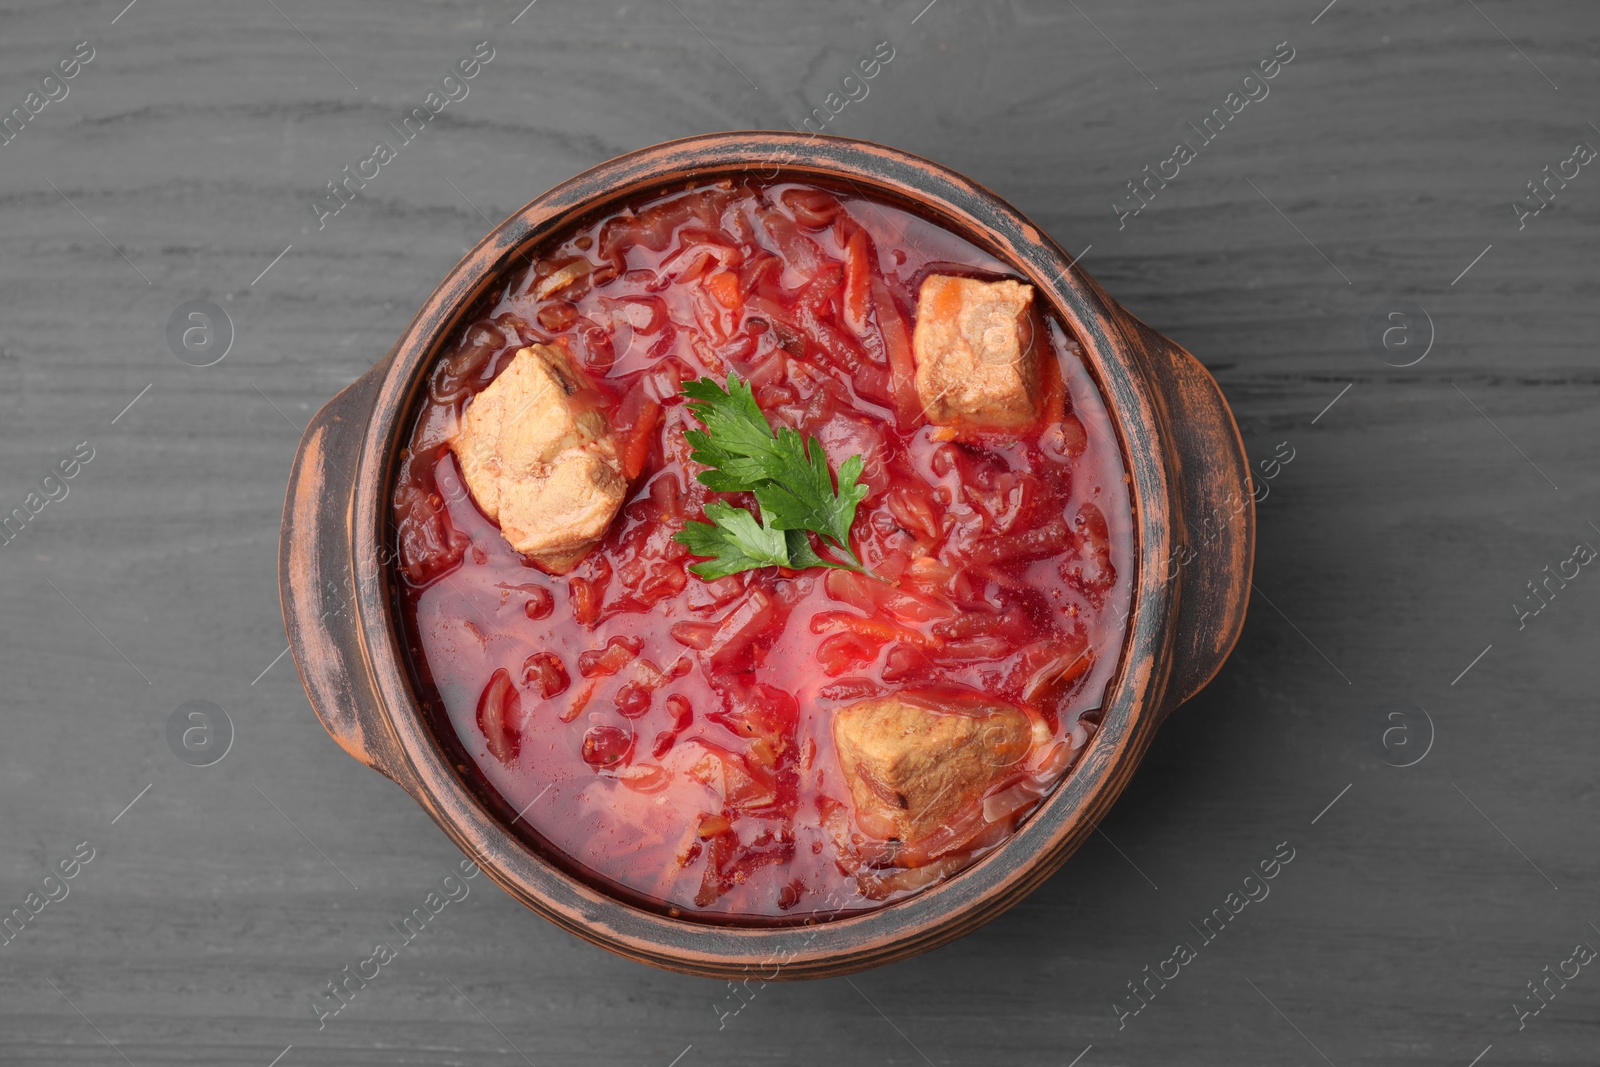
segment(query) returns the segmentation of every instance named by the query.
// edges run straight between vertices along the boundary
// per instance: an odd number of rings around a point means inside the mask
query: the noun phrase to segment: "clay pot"
[[[289,480],[280,547],[280,591],[289,640],[311,704],[334,739],[357,759],[394,780],[510,895],[572,933],[635,960],[699,975],[783,979],[840,975],[915,955],[967,934],[1011,907],[1058,869],[1092,831],[1130,780],[1158,725],[1213,677],[1236,642],[1246,612],[1254,547],[1254,512],[1248,462],[1235,424],[1216,382],[1190,354],[1125,311],[1049,237],[997,196],[955,172],[900,151],[860,141],[779,133],[727,133],[668,143],[618,157],[555,187],[502,222],[455,267],[422,306],[387,356],[324,407],[306,429]],[[576,876],[559,859],[508,828],[515,813],[484,783],[458,743],[424,714],[405,662],[385,546],[392,543],[389,506],[397,457],[434,360],[458,335],[475,306],[549,236],[581,217],[687,182],[740,173],[852,186],[919,212],[1013,265],[1074,331],[1118,428],[1131,490],[1138,565],[1121,664],[1105,695],[1103,721],[1078,765],[1009,840],[972,866],[913,897],[852,917],[808,925],[720,925],[674,918],[619,900]]]

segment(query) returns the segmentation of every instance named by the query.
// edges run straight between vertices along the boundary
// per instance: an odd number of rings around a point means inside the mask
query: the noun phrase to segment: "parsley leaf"
[[[856,455],[845,461],[839,472],[837,493],[822,445],[814,439],[809,440],[809,455],[800,447],[798,434],[786,428],[784,432],[794,441],[792,471],[788,479],[770,481],[753,489],[759,504],[774,528],[784,530],[813,530],[849,553],[849,532],[856,508],[868,493],[868,487],[858,482],[864,464],[862,456]]]
[[[712,468],[699,474],[699,480],[715,492],[748,492],[761,482],[783,475],[784,459],[778,448],[778,442],[764,414],[756,404],[750,385],[730,373],[727,392],[712,379],[705,378],[683,384],[682,394],[690,399],[686,407],[705,425],[705,430],[687,430],[684,437],[692,447],[691,459]]]
[[[695,555],[711,558],[688,568],[704,580],[713,580],[746,570],[769,566],[791,566],[791,555],[786,534],[758,521],[750,512],[721,502],[710,502],[705,507],[705,513],[712,523],[689,522],[675,538]]]
[[[802,530],[784,530],[789,558],[788,566],[792,569],[799,570],[817,566],[841,569],[855,569],[851,565],[830,560],[818,554],[813,547],[806,531]]]
[[[850,545],[849,532],[857,507],[869,491],[859,480],[865,466],[862,455],[851,456],[839,469],[837,488],[822,444],[787,427],[773,428],[756,403],[750,385],[730,373],[726,390],[710,377],[684,384],[682,391],[692,412],[705,428],[685,431],[693,460],[710,468],[697,476],[713,492],[753,492],[760,510],[760,523],[751,513],[718,502],[705,506],[711,524],[691,523],[675,538],[697,555],[712,557],[690,569],[703,578],[713,578],[763,566],[778,565],[798,570],[816,566],[863,570]],[[848,563],[823,558],[812,546],[807,531],[814,532],[850,558]]]

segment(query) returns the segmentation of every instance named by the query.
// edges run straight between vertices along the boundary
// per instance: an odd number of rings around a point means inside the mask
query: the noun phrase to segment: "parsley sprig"
[[[705,429],[685,431],[693,460],[708,467],[697,479],[717,493],[752,492],[759,507],[759,516],[721,501],[705,505],[707,522],[690,522],[675,538],[695,555],[709,558],[689,568],[706,581],[757,568],[776,565],[798,570],[816,566],[865,571],[850,545],[849,532],[857,506],[869,491],[859,480],[865,463],[861,454],[850,457],[838,469],[837,486],[821,443],[788,427],[773,428],[756,403],[749,384],[730,373],[726,390],[710,377],[683,384],[688,407]],[[826,544],[848,556],[848,563],[824,557],[814,549],[807,531],[818,533]]]

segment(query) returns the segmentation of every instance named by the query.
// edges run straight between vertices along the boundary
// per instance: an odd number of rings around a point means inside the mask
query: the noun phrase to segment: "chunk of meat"
[[[903,693],[858,702],[837,711],[832,729],[839,761],[854,802],[857,824],[870,835],[911,845],[933,832],[958,812],[980,801],[990,788],[1020,773],[1030,748],[1032,725],[1028,715],[1016,707],[990,702],[957,702]]]
[[[917,393],[928,420],[939,425],[961,424],[984,428],[1018,428],[1037,421],[1040,370],[1032,311],[1033,287],[1009,280],[992,282],[935,274],[925,278],[920,290],[913,339]]]
[[[570,571],[605,533],[624,499],[626,484],[613,435],[592,388],[564,350],[551,346],[523,347],[487,388],[470,401],[451,443],[474,501],[488,518],[497,522],[508,543],[546,571],[558,574]]]

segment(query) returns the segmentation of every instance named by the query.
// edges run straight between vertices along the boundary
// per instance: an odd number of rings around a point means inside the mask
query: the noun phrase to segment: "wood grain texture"
[[[1469,1064],[1594,1062],[1600,978],[1588,967],[1520,1030],[1511,1004],[1583,939],[1599,947],[1594,639],[1600,584],[1586,569],[1521,629],[1510,604],[1600,526],[1596,240],[1600,233],[1600,175],[1587,166],[1521,231],[1510,203],[1595,132],[1600,10],[1579,2],[1136,3],[1110,0],[856,4],[568,3],[507,4],[191,3],[9,5],[0,15],[0,108],[9,111],[81,39],[96,56],[0,153],[0,513],[20,504],[81,440],[96,456],[0,555],[6,741],[0,750],[0,891],[9,910],[85,840],[97,854],[0,955],[0,1063],[237,1065],[298,1064],[519,1063],[577,1063],[1033,1063],[1078,1066],[1242,1063]],[[798,124],[880,40],[896,57],[827,128],[929,156],[990,186],[1048,229],[1132,312],[1200,357],[1219,379],[1257,463],[1292,447],[1258,510],[1256,593],[1240,645],[1212,686],[1171,718],[1098,837],[1024,904],[974,935],[922,958],[845,980],[761,988],[742,1010],[725,984],[658,973],[583,945],[478,880],[319,1032],[310,996],[366,956],[455,866],[459,853],[396,787],[350,760],[322,731],[284,660],[275,571],[283,489],[300,430],[318,407],[386,352],[428,292],[490,225],[557,181],[614,154],[692,132]],[[485,38],[497,58],[351,205],[319,231],[307,203]],[[1296,58],[1122,230],[1112,203],[1286,39]],[[1296,858],[1123,1029],[1111,1005],[1285,840]],[[225,306],[238,334],[226,360],[193,369],[167,351],[167,316],[196,297]],[[233,718],[234,748],[212,768],[185,766],[165,743],[167,717],[188,699],[214,700]],[[1395,370],[1367,347],[1367,317],[1395,299],[1423,305],[1437,334],[1426,360]],[[1382,745],[1386,701],[1411,701],[1432,716],[1433,745],[1415,766]]]

